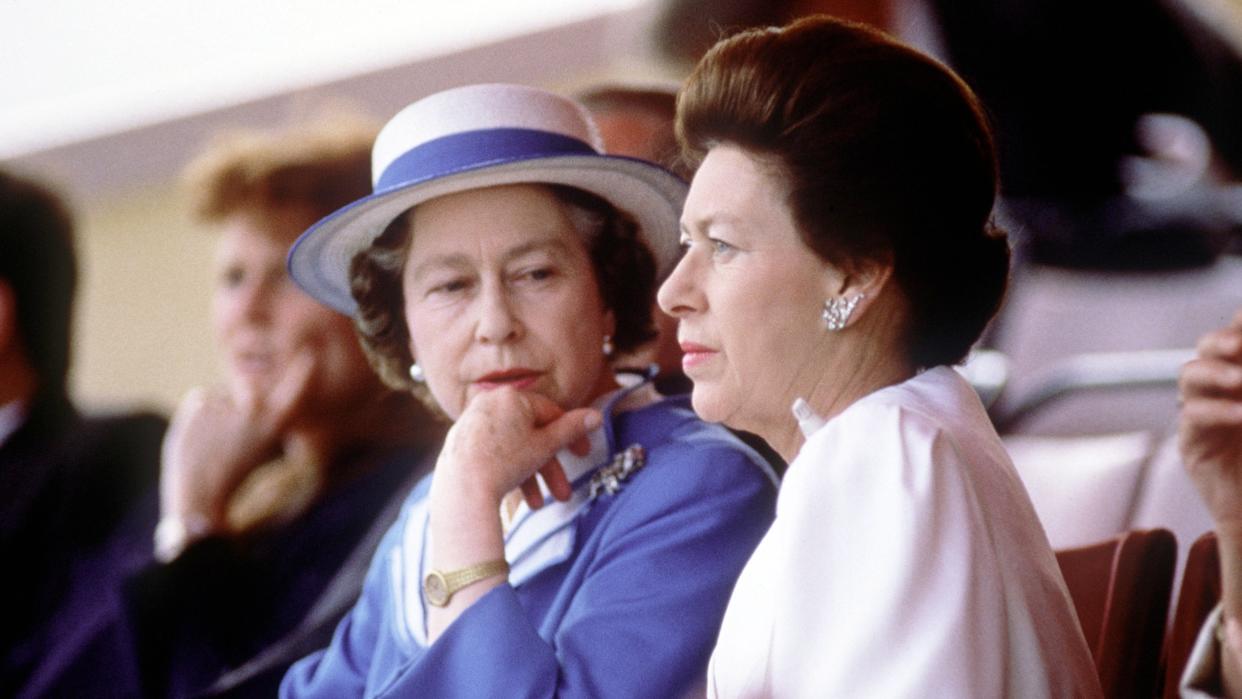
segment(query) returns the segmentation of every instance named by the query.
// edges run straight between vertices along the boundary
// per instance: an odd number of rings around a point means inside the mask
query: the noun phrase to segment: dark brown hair
[[[651,310],[656,281],[656,267],[653,255],[640,238],[634,221],[602,198],[577,188],[561,185],[546,185],[565,209],[576,230],[584,239],[603,304],[615,314],[616,329],[612,339],[617,352],[627,352],[656,337]],[[372,365],[388,385],[413,391],[427,402],[434,405],[422,384],[413,383],[407,372],[414,360],[409,349],[409,329],[405,321],[402,287],[402,274],[411,238],[410,211],[390,223],[372,245],[353,256],[350,267],[351,292],[358,305],[355,322],[363,347]]]
[[[713,145],[730,142],[774,164],[789,187],[788,202],[803,241],[824,260],[846,271],[863,260],[892,261],[894,278],[908,300],[911,313],[905,337],[908,356],[917,367],[959,363],[999,308],[1008,280],[1009,250],[1006,238],[992,223],[991,214],[998,187],[993,139],[982,106],[970,89],[948,68],[874,29],[826,17],[807,17],[780,28],[748,30],[720,41],[702,58],[679,95],[677,129],[686,156],[698,162]]]
[[[24,354],[37,374],[39,395],[50,400],[64,397],[71,353],[72,306],[77,282],[77,270],[72,216],[64,201],[53,190],[34,180],[6,172],[0,172],[0,281],[9,286],[15,299],[17,328]]]

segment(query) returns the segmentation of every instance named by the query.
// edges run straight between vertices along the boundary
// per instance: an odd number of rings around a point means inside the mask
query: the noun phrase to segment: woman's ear
[[[847,325],[864,316],[869,308],[882,296],[892,279],[893,267],[891,257],[861,260],[852,264],[848,272],[836,268],[829,272],[829,291],[826,301],[833,299],[842,299],[850,310],[845,321]]]

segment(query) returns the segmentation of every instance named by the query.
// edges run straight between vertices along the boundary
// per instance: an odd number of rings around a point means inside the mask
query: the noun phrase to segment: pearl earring
[[[605,357],[611,357],[615,349],[613,344],[611,335],[604,335],[602,350]]]
[[[859,301],[863,299],[864,295],[860,293],[850,297],[835,297],[825,301],[821,315],[827,329],[831,331],[839,331],[845,328]]]
[[[425,380],[425,376],[423,371],[419,364],[416,362],[409,367],[409,375],[412,380],[417,383],[423,383]]]

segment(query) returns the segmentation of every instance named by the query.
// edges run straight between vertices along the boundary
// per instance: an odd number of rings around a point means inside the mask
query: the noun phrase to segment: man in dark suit
[[[74,410],[66,388],[71,350],[71,320],[76,274],[72,219],[63,202],[52,191],[30,180],[0,171],[0,557],[6,569],[0,603],[0,646],[5,649],[0,666],[0,695],[12,696],[54,640],[49,621],[54,610],[64,605],[71,578],[85,573],[84,563],[101,557],[113,560],[148,555],[149,545],[136,544],[122,553],[114,536],[121,522],[155,480],[164,419],[148,414],[86,418]]]

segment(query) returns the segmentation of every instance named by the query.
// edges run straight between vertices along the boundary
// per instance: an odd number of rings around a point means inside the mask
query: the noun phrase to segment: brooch
[[[598,469],[591,479],[589,485],[589,499],[593,500],[602,493],[612,495],[618,492],[629,477],[642,468],[645,462],[645,453],[643,447],[638,444],[634,444],[615,455],[611,463]]]

